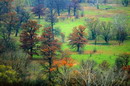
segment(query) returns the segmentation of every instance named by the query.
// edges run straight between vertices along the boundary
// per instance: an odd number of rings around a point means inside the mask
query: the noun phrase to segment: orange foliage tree
[[[46,64],[47,68],[47,72],[50,73],[48,75],[48,79],[51,84],[52,80],[52,72],[55,68],[53,66],[53,62],[57,52],[60,50],[60,45],[62,44],[58,43],[58,40],[55,40],[53,37],[52,28],[50,27],[47,28],[44,28],[44,31],[41,38],[42,43],[41,46],[41,50],[42,54],[44,57],[45,61],[47,61],[47,66]]]
[[[74,28],[73,32],[74,33],[70,34],[69,39],[69,41],[70,39],[69,44],[73,46],[71,47],[77,47],[77,52],[81,53],[80,52],[80,47],[81,49],[84,45],[85,44],[87,43],[87,40],[85,36],[86,36],[86,33],[85,30],[87,28],[81,25],[79,26]]]
[[[29,54],[31,59],[32,59],[34,54],[38,54],[35,52],[36,42],[37,44],[38,40],[36,32],[40,27],[40,25],[38,25],[36,21],[29,20],[27,23],[23,24],[22,29],[23,27],[23,30],[21,34],[20,35],[20,40],[22,44],[21,46],[24,50],[26,52]]]
[[[75,64],[75,60],[71,59],[73,58],[68,58],[67,57],[63,58],[61,60],[57,60],[53,62],[53,65],[57,67],[61,67],[64,66],[68,68],[73,67]],[[56,68],[55,67],[55,69],[56,69]]]

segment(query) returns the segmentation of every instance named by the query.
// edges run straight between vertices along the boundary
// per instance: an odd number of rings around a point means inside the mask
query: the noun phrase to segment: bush
[[[13,70],[11,66],[0,65],[0,85],[7,84],[7,83],[10,84],[15,83],[20,81],[20,78],[18,78],[18,73],[14,70]]]
[[[120,55],[119,56],[116,60],[115,63],[118,69],[120,69],[124,66],[128,66],[130,59],[130,53],[124,53]]]
[[[2,53],[6,51],[15,51],[17,48],[16,40],[14,39],[10,39],[7,41],[6,39],[6,41],[2,39],[0,39],[0,53]]]
[[[25,77],[27,74],[26,66],[28,65],[29,61],[27,60],[28,56],[26,53],[22,53],[24,52],[20,50],[15,52],[14,51],[6,52],[1,55],[1,57],[0,61],[1,61],[0,65],[6,65],[10,66],[16,71],[19,73],[19,77],[24,78],[25,78]]]

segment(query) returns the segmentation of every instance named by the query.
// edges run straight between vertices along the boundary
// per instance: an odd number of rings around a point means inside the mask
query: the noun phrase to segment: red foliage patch
[[[123,66],[122,69],[126,71],[130,71],[130,65],[126,66]]]

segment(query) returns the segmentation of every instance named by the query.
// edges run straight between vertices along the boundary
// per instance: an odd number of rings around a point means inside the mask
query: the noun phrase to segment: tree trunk
[[[19,32],[19,31],[18,27],[16,30],[15,37],[17,37]]]
[[[97,1],[97,9],[99,9],[99,4],[98,0]]]
[[[38,16],[39,20],[41,17],[40,13]]]
[[[95,37],[95,46],[97,43],[97,39]]]
[[[129,2],[128,0],[123,0],[122,3],[123,6],[126,7],[128,6]]]
[[[80,53],[80,44],[78,44],[77,47],[77,52]]]
[[[68,16],[70,16],[70,7],[69,5],[68,12]]]
[[[76,7],[74,7],[74,16],[76,16]]]
[[[52,39],[54,40],[54,19],[53,15],[54,17],[53,13],[53,9],[51,8],[50,7],[51,17],[51,22],[52,34],[53,35]]]
[[[64,37],[62,37],[62,41],[64,44]]]
[[[51,81],[52,77],[51,70],[50,70],[52,67],[52,57],[49,57],[48,61],[49,59],[48,63],[49,61],[49,77],[48,75],[49,84],[53,83],[52,82],[52,79]]]
[[[11,24],[8,29],[8,37],[9,39],[12,31]]]
[[[60,8],[58,6],[57,9],[58,16],[60,16]]]
[[[109,44],[109,41],[107,37],[104,38],[106,43]]]
[[[33,57],[33,47],[31,47],[30,50],[30,59],[34,58]],[[31,46],[32,46],[32,45],[31,44]]]
[[[30,52],[31,60],[33,57],[33,44],[31,42]],[[32,40],[33,39],[33,35],[30,35],[30,39]],[[31,30],[32,32],[32,27]]]

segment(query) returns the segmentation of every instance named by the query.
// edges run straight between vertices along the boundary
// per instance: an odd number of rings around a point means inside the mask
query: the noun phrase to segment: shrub
[[[18,73],[14,70],[13,70],[11,66],[0,65],[0,85],[6,84],[10,84],[15,83],[20,81],[20,79],[18,77]]]

